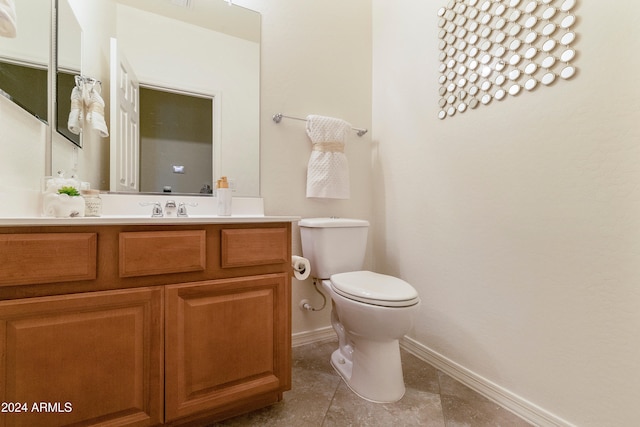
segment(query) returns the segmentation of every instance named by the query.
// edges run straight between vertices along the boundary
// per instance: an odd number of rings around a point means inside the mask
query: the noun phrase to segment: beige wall
[[[310,153],[310,143],[306,135],[304,122],[284,119],[279,125],[272,122],[272,115],[279,112],[301,118],[311,113],[343,118],[356,127],[371,128],[371,5],[369,0],[353,0],[346,2],[339,0],[307,1],[288,0],[233,0],[237,4],[262,12],[261,161],[261,190],[267,214],[298,215],[302,217],[325,216],[349,216],[372,220],[371,149],[370,133],[360,139],[354,132],[347,141],[346,152],[349,161],[352,197],[348,200],[313,200],[305,198],[306,168]],[[301,311],[297,306],[301,299],[306,298],[319,307],[323,299],[314,292],[311,280],[301,282],[293,280],[292,316],[294,334],[329,326],[330,309],[314,313]],[[302,254],[298,229],[294,225],[293,254]],[[370,249],[368,259],[373,256]]]
[[[0,197],[7,191],[21,190],[40,191],[40,180],[45,172],[45,144],[48,127],[33,116],[20,108],[3,96],[0,96]]]
[[[640,37],[638,4],[630,0],[616,3],[615,9],[607,2],[579,1],[575,11],[578,17],[575,66],[580,70],[574,78],[468,111],[442,121],[437,119],[438,84],[437,9],[447,2],[386,1],[373,0],[373,138],[378,151],[373,163],[376,249],[375,258],[381,271],[398,275],[416,286],[424,302],[412,337],[425,347],[560,419],[583,426],[625,426],[637,424],[640,393],[640,284],[640,88],[638,80]]]

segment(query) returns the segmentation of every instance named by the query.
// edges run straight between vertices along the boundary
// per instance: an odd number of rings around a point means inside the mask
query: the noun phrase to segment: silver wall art
[[[450,0],[447,6],[438,9],[439,43],[439,73],[439,118],[444,119],[477,107],[517,95],[524,91],[531,91],[540,86],[548,86],[559,80],[571,78],[577,73],[572,61],[577,54],[571,45],[577,37],[572,28],[576,20],[573,12],[577,0]]]

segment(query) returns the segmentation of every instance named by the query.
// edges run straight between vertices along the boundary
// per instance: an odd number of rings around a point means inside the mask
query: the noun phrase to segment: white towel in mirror
[[[351,124],[341,119],[310,114],[307,118],[307,133],[312,143],[312,152],[308,163],[306,196],[310,198],[325,198],[346,199],[350,198],[350,190],[348,162],[344,152],[344,147],[347,135],[351,129]]]
[[[15,7],[14,0],[0,0],[0,36],[10,38],[15,38],[17,34],[17,20],[16,11]]]
[[[78,135],[82,131],[82,127],[84,118],[84,108],[81,90],[77,86],[73,88],[71,96],[71,106],[68,121],[68,130],[72,133]]]
[[[104,110],[105,104],[97,89],[94,87],[89,90],[88,102],[86,100],[86,110],[87,108],[86,120],[92,128],[98,132],[100,136],[104,138],[109,136],[108,130],[104,116]]]

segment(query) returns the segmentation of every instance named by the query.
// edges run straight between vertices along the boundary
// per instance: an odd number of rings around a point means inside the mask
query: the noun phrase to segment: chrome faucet
[[[177,217],[187,217],[189,216],[187,210],[187,205],[193,207],[199,206],[198,205],[198,203],[194,202],[181,202],[178,204]]]
[[[151,217],[163,217],[163,210],[161,205],[160,202],[139,202],[140,207],[141,206],[152,206],[152,212]]]
[[[160,203],[158,202],[154,202],[152,205],[152,217],[163,217],[163,211]]]
[[[165,216],[170,217],[171,217],[175,216],[176,212],[176,202],[173,200],[167,200],[164,207]]]
[[[140,202],[139,204],[142,206],[152,206],[152,212],[151,217],[188,217],[187,205],[192,206],[196,206],[199,204],[197,203],[179,202],[178,204],[173,200],[168,200],[165,202],[164,211],[160,202]]]
[[[152,205],[152,217],[163,217],[163,211],[160,203],[158,202],[153,202]]]
[[[188,217],[187,208],[185,203],[184,202],[180,202],[178,206],[177,215],[179,217]]]

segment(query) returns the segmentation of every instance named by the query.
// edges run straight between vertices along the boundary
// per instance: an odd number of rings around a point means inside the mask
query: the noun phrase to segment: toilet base
[[[344,356],[340,348],[333,352],[331,358],[331,364],[351,390],[361,398],[376,403],[391,403],[399,400],[405,395],[405,389],[400,354],[399,341],[381,342],[362,340],[354,340],[352,358],[351,360]]]

